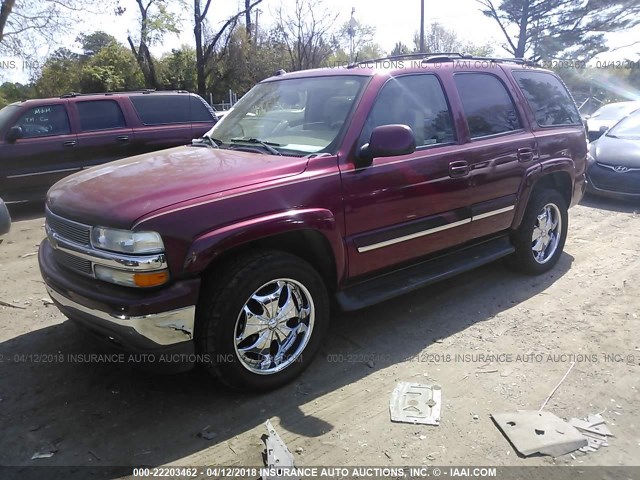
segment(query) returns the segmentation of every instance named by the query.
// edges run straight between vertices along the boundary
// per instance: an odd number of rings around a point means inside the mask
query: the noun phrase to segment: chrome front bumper
[[[71,318],[78,317],[88,317],[99,320],[113,326],[113,330],[129,330],[158,346],[158,347],[172,345],[193,340],[193,335],[195,320],[195,306],[191,306],[169,311],[141,316],[116,315],[82,305],[66,297],[47,285],[47,290],[53,301],[57,304],[61,311]]]

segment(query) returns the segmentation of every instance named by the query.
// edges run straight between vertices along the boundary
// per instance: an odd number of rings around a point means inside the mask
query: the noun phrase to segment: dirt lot
[[[23,211],[0,247],[0,299],[22,308],[0,307],[0,465],[262,465],[264,421],[270,418],[292,452],[301,446],[296,465],[376,465],[640,465],[640,218],[635,212],[640,206],[590,198],[571,211],[569,240],[559,264],[551,273],[536,278],[520,276],[497,263],[401,298],[353,314],[336,314],[323,353],[297,382],[270,394],[252,395],[228,392],[200,371],[176,376],[155,375],[112,364],[68,361],[68,354],[103,351],[42,299],[48,298],[39,274],[35,252],[43,234],[43,218]],[[573,358],[578,362],[545,409],[567,419],[602,412],[615,436],[608,447],[587,455],[520,458],[492,422],[490,412],[537,409],[568,369]],[[442,423],[439,427],[415,426],[389,422],[389,395],[398,380],[441,384],[443,391]],[[54,456],[31,461],[33,453],[53,447]],[[481,355],[505,354],[504,362],[484,362]],[[217,435],[209,441],[196,435],[207,426]],[[42,363],[50,353],[60,353],[63,361]],[[472,354],[465,363],[456,354]]]

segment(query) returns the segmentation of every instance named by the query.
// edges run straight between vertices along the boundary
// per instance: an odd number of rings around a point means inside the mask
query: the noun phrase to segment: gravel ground
[[[350,314],[335,314],[323,352],[297,382],[269,394],[240,394],[227,391],[200,371],[174,376],[157,375],[114,364],[78,360],[104,350],[69,323],[50,303],[39,274],[35,252],[44,234],[39,208],[15,212],[18,219],[0,247],[0,299],[20,308],[0,306],[0,465],[262,465],[264,421],[270,419],[295,456],[297,466],[332,465],[348,466],[459,465],[640,465],[640,308],[640,220],[635,205],[589,198],[571,211],[569,240],[556,269],[540,277],[521,276],[496,263],[378,306]],[[598,452],[558,457],[520,457],[491,421],[490,413],[538,408],[574,362],[575,366],[544,409],[566,419],[601,412],[615,436]],[[398,381],[440,384],[443,392],[442,417],[440,426],[417,426],[389,422],[389,395]],[[50,458],[31,460],[34,452],[56,451]],[[210,440],[197,436],[206,426],[213,436]],[[487,355],[499,355],[502,361],[487,361]]]

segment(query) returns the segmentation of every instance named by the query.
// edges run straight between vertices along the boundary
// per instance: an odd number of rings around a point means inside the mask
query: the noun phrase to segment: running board
[[[473,269],[506,256],[515,251],[508,237],[504,236],[471,246],[443,255],[352,285],[337,293],[337,301],[342,310],[349,311],[360,309],[413,291],[439,281]]]

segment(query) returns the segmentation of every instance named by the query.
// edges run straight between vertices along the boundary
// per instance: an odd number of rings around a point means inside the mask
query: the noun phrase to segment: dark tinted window
[[[81,130],[86,131],[104,130],[108,129],[121,128],[125,127],[125,122],[123,114],[119,105],[115,100],[100,100],[96,101],[86,101],[75,103],[79,114]]]
[[[488,74],[464,73],[466,74],[456,74],[454,78],[463,106],[470,132],[471,138],[475,138],[507,132],[520,129],[521,125],[516,109],[511,98],[503,84],[498,78]]]
[[[191,123],[189,95],[185,94],[167,95],[145,94],[130,97],[133,104],[142,122],[146,125],[152,125],[182,123]]]
[[[367,143],[374,128],[379,126],[391,124],[401,124],[408,125],[413,131],[416,138],[416,146],[421,146],[454,142],[455,136],[450,113],[445,96],[439,81],[433,74],[401,76],[391,80],[384,86],[376,101],[370,113],[361,136],[361,144]]]
[[[546,72],[516,71],[513,73],[535,115],[537,123],[542,126],[577,124],[581,124],[581,118],[575,105],[564,85],[554,76]]]
[[[21,127],[23,132],[23,138],[27,138],[47,136],[69,134],[70,130],[69,120],[64,105],[60,104],[46,105],[30,108],[22,115],[15,125]]]
[[[211,106],[204,101],[201,97],[195,96],[190,96],[191,108],[191,122],[211,122],[215,121],[215,114]]]

